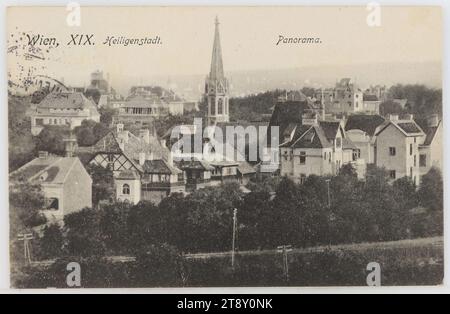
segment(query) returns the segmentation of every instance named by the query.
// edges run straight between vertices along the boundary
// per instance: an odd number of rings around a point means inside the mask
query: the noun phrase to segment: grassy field
[[[109,258],[107,261],[90,262],[89,266],[82,266],[83,274],[83,287],[160,287],[189,286],[194,287],[247,286],[365,286],[368,272],[366,268],[369,262],[378,262],[381,267],[381,286],[408,285],[438,285],[442,283],[444,274],[443,257],[443,239],[439,237],[388,242],[369,243],[296,249],[288,253],[288,278],[285,272],[282,254],[274,250],[240,252],[236,256],[235,268],[231,268],[231,257],[229,252],[185,255],[182,271],[171,271],[170,268],[154,269],[136,267],[135,262],[129,259]],[[16,277],[15,286],[24,287],[65,287],[65,266],[62,262],[59,268],[42,264],[28,268],[25,272],[15,273]]]

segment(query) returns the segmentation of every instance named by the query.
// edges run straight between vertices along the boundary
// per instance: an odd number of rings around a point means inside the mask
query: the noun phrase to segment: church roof
[[[209,77],[210,80],[220,80],[224,78],[224,76],[222,56],[220,40],[219,27],[219,22],[217,17],[216,16],[215,25],[215,31],[213,47],[212,53],[211,66]]]

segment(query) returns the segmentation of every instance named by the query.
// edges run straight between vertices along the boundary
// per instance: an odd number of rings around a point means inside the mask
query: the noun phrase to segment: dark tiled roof
[[[187,169],[191,169],[206,170],[214,170],[214,167],[213,167],[207,162],[203,160],[199,160],[199,159],[193,157],[193,158],[186,159],[188,158],[183,158],[182,160],[175,162],[178,168],[183,169],[181,170]]]
[[[405,132],[409,134],[412,133],[421,133],[421,131],[417,125],[416,123],[412,122],[400,122],[396,124]]]
[[[440,125],[441,121],[439,121],[439,124],[435,127],[427,127],[423,128],[424,133],[425,131],[426,136],[423,144],[421,145],[430,145],[432,142]]]
[[[377,101],[379,100],[377,96],[376,95],[368,94],[364,94],[363,97],[363,101]]]
[[[282,143],[283,138],[282,137],[284,132],[291,122],[300,126],[302,122],[302,116],[305,111],[312,109],[312,105],[308,99],[303,101],[294,101],[278,102],[275,106],[272,116],[269,123],[268,136],[269,137],[268,142],[270,145],[270,137],[271,131],[270,126],[278,126],[279,128],[280,143]]]
[[[160,160],[146,160],[142,166],[142,168],[145,173],[160,174],[177,174],[181,173],[181,170],[177,169],[176,167],[172,166],[167,162],[163,160],[159,159]]]
[[[95,109],[96,107],[94,103],[90,100],[85,97],[81,92],[65,92],[61,93],[51,93],[46,96],[37,106],[39,108],[64,109]]]
[[[353,115],[349,116],[345,126],[346,131],[355,129],[364,131],[370,136],[374,135],[377,128],[379,126],[385,122],[384,118],[378,115]]]
[[[340,126],[340,122],[338,121],[320,121],[319,124],[320,126],[323,130],[327,139],[330,141],[334,140],[335,139],[338,132]]]
[[[322,148],[331,147],[331,143],[327,138],[324,131],[321,126],[314,126],[300,125],[296,130],[295,134],[293,138],[290,142],[281,145],[281,147],[304,148]]]

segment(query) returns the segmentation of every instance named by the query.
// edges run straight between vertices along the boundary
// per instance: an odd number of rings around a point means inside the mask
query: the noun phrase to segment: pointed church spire
[[[224,78],[223,65],[221,47],[220,42],[219,25],[219,21],[217,16],[216,15],[215,22],[215,31],[213,47],[210,73],[209,77],[211,80],[220,79]]]

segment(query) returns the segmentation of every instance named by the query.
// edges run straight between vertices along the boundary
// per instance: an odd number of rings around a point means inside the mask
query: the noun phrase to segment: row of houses
[[[279,126],[279,158],[280,174],[289,177],[298,182],[302,182],[308,175],[336,175],[343,164],[352,164],[361,179],[365,176],[366,165],[372,164],[386,169],[393,180],[406,176],[410,177],[416,185],[420,185],[421,177],[429,171],[431,167],[442,168],[442,123],[436,114],[424,119],[418,119],[409,114],[402,117],[391,115],[386,118],[376,114],[353,114],[337,119],[323,114],[322,108],[316,106],[315,102],[305,96],[296,100],[279,102],[275,107],[269,126]]]

